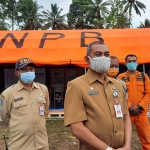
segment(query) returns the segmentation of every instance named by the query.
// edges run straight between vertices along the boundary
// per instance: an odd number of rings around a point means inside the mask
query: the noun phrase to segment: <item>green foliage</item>
[[[7,24],[3,18],[0,18],[0,30],[7,30],[11,27],[10,26],[8,23]]]
[[[52,28],[52,30],[59,30],[68,29],[68,27],[66,23],[65,22],[65,15],[60,15],[63,9],[61,8],[60,10],[59,7],[58,8],[57,4],[51,4],[51,9],[49,10],[42,11],[43,16],[43,20],[45,23],[43,27],[41,28],[43,29],[47,29]]]
[[[124,6],[124,12],[128,12],[129,16],[129,20],[131,23],[132,13],[132,9],[135,9],[133,10],[137,13],[136,14],[141,16],[141,14],[140,10],[141,10],[145,13],[146,6],[144,4],[137,0],[122,0],[121,2]]]
[[[110,2],[108,1],[103,2],[103,0],[91,0],[90,4],[86,5],[85,5],[82,7],[87,9],[87,11],[86,16],[88,17],[90,16],[92,20],[92,24],[93,23],[95,28],[104,28],[103,23],[102,25],[102,20],[109,14],[109,10],[108,7],[110,4]]]
[[[127,12],[126,14],[123,10],[122,2],[121,4],[120,0],[111,0],[110,2],[111,6],[109,15],[105,16],[103,20],[101,20],[100,24],[104,24],[104,26],[106,29],[111,28],[111,29],[122,28],[128,28],[130,25],[129,20],[127,16]]]
[[[142,22],[141,22],[139,27],[137,28],[150,28],[150,20],[146,18],[143,24]]]
[[[57,4],[50,4],[50,10],[46,10],[40,11],[43,7],[38,5],[37,1],[33,0],[0,0],[0,30],[6,30],[10,29],[14,30],[14,27],[20,29],[26,30],[51,29],[55,30],[66,29],[79,29],[110,28],[129,28],[131,24],[132,16],[132,12],[135,11],[137,15],[141,15],[141,11],[145,12],[146,7],[143,3],[138,0],[72,0],[72,4],[70,6],[69,11],[66,16],[66,14],[62,15],[62,8],[59,8]],[[140,24],[140,27],[149,27],[149,20],[146,20],[146,22]],[[67,15],[67,21],[65,20]]]
[[[10,0],[12,1],[8,0],[1,0],[0,3],[1,16],[2,18],[1,17],[2,20],[7,19],[10,23],[11,25],[9,26],[13,29],[12,30],[14,29],[14,26],[16,22],[17,10],[17,6],[18,2],[15,0]]]
[[[72,3],[73,4],[70,4],[69,12],[67,13],[68,25],[70,29],[83,29],[92,28],[91,24],[90,26],[90,21],[91,17],[87,16],[89,17],[86,16],[87,8],[84,8],[81,6],[90,4],[91,0],[73,0]]]
[[[42,19],[39,17],[42,17],[41,14],[38,13],[39,10],[43,8],[43,7],[38,5],[36,1],[30,0],[21,0],[18,4],[17,9],[18,7],[19,14],[17,18],[18,26],[19,24],[20,29],[29,30],[37,30],[41,28],[42,26]]]

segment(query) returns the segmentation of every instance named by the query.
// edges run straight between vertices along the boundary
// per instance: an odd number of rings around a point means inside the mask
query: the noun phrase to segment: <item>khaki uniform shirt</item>
[[[115,78],[120,81],[123,87],[126,99],[127,101],[128,99],[128,90],[126,86],[125,82],[118,78]]]
[[[104,85],[100,83],[97,79],[97,77],[93,75],[91,70],[89,69],[87,73],[84,75],[77,78],[73,80],[68,83],[67,88],[65,100],[65,104],[64,111],[65,115],[64,122],[65,126],[68,126],[73,123],[79,122],[83,122],[86,127],[96,136],[101,140],[110,146],[114,148],[124,147],[124,118],[116,118],[115,113],[114,106],[115,102],[115,98],[113,95],[113,88],[114,86],[117,91],[118,89],[118,95],[117,99],[122,108],[122,111],[124,115],[128,114],[127,102],[124,95],[123,88],[121,84],[118,80],[106,76],[105,79]],[[92,150],[86,146],[82,143],[80,141],[79,149],[82,150],[86,149],[88,150]]]
[[[1,99],[3,99],[3,105],[1,105],[1,116],[3,121],[9,123],[10,131],[10,135],[8,145],[9,150],[36,150],[41,149],[45,147],[48,147],[48,138],[46,128],[46,121],[45,117],[46,117],[48,113],[49,103],[49,96],[48,91],[45,85],[38,83],[33,82],[33,86],[30,92],[25,89],[23,85],[19,82],[18,83],[5,90],[1,95]],[[40,113],[39,109],[40,105],[44,105],[45,110],[44,115],[40,115]]]

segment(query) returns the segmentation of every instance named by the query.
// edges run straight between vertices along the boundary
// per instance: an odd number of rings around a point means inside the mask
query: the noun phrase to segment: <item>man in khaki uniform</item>
[[[10,130],[10,135],[8,143],[8,149],[11,150],[48,150],[48,138],[46,128],[46,123],[45,116],[46,118],[48,114],[49,102],[49,94],[46,86],[42,84],[38,83],[36,83],[33,81],[35,77],[35,65],[30,58],[23,58],[19,60],[18,60],[15,67],[15,74],[18,76],[19,80],[17,84],[13,85],[4,91],[0,96],[3,101],[3,103],[1,106],[1,115],[3,121],[9,124]]]
[[[65,100],[65,109],[64,107],[65,118],[64,122],[65,126],[70,126],[72,133],[80,140],[79,146],[79,150],[115,150],[113,149],[122,150],[130,150],[131,144],[131,135],[132,131],[130,119],[128,111],[127,104],[121,83],[118,80],[108,77],[105,72],[107,72],[110,67],[110,63],[109,52],[108,48],[103,42],[97,41],[91,43],[87,48],[87,55],[85,56],[85,60],[89,66],[88,72],[84,75],[77,78],[73,80],[68,83],[67,88]]]

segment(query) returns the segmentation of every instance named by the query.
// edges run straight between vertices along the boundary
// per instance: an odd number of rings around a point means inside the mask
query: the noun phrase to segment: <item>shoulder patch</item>
[[[5,90],[6,91],[14,87],[15,85],[16,84],[12,85]]]
[[[13,88],[15,85],[16,84],[12,85],[9,87],[8,86],[8,90],[9,88]]]

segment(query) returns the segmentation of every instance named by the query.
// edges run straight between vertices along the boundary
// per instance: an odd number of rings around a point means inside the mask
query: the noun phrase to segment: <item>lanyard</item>
[[[116,90],[114,86],[113,87],[113,96],[115,97],[115,101],[117,105],[118,104],[118,100],[117,99],[118,95],[118,91]]]

